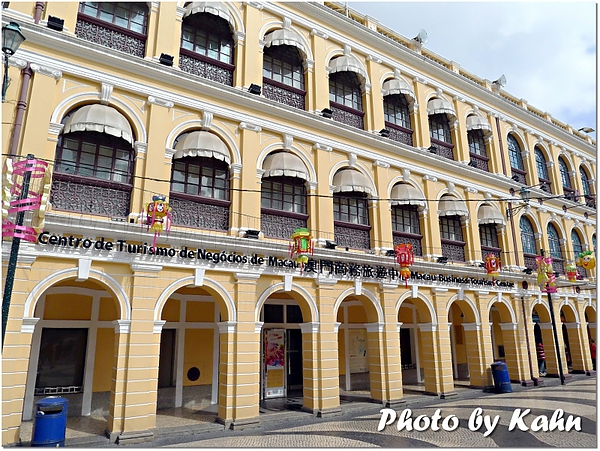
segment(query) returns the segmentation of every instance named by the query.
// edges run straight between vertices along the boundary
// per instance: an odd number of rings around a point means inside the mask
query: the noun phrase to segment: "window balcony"
[[[517,182],[524,185],[527,185],[526,174],[526,172],[515,168],[511,168],[511,177]]]
[[[121,28],[85,15],[79,13],[75,30],[75,35],[83,40],[95,43],[138,57],[143,58],[145,55],[146,36],[127,29]]]
[[[287,212],[263,208],[261,211],[261,230],[265,237],[283,239],[289,240],[295,229],[300,228],[307,228],[307,223],[308,215]]]
[[[448,260],[458,262],[465,262],[465,254],[464,250],[465,244],[464,242],[460,242],[449,240],[441,239],[442,249],[442,255],[448,258]]]
[[[471,165],[477,168],[486,172],[489,172],[489,158],[474,153],[470,153]]]
[[[370,234],[371,226],[352,224],[335,221],[334,226],[334,239],[337,244],[338,248],[349,248],[365,250],[371,248],[370,241]]]
[[[172,209],[173,225],[178,225],[203,229],[226,231],[229,229],[229,210],[230,202],[222,200],[207,198],[202,198],[202,200],[182,194],[171,193],[169,200],[169,204]]]
[[[343,105],[332,102],[330,102],[330,107],[332,111],[332,118],[334,121],[342,123],[363,130],[364,128],[364,122],[363,118],[365,113],[361,111],[350,108]]]
[[[446,142],[431,138],[431,147],[435,148],[436,154],[443,157],[451,160],[455,160],[453,151],[454,145]]]
[[[275,101],[300,110],[305,110],[305,102],[306,92],[263,77],[263,94],[267,99]]]
[[[393,232],[393,245],[395,246],[399,244],[410,244],[412,245],[415,256],[422,256],[422,247],[421,243],[422,237],[421,235],[396,232]]]
[[[389,139],[408,145],[412,147],[413,145],[413,131],[392,123],[386,121],[385,124],[386,128],[390,131]]]
[[[229,86],[233,86],[233,73],[235,66],[218,61],[190,51],[185,49],[180,49],[180,55],[179,66],[182,71]]]

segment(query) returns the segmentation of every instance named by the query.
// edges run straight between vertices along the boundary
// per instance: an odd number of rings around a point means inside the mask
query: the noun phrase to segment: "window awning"
[[[502,214],[498,209],[488,204],[484,204],[479,208],[478,215],[478,224],[496,224],[505,225],[506,223]]]
[[[263,164],[263,168],[264,172],[263,177],[273,177],[278,176],[297,177],[308,181],[308,173],[306,167],[300,158],[292,153],[288,152],[278,152],[267,156]]]
[[[410,85],[405,80],[396,78],[387,81],[383,84],[382,88],[384,92],[384,96],[388,95],[399,94],[404,94],[409,96],[416,101],[416,97]]]
[[[468,209],[465,202],[453,196],[445,195],[439,201],[438,213],[440,217],[443,216],[469,216]]]
[[[466,126],[468,131],[473,130],[482,130],[487,133],[491,133],[492,130],[490,124],[482,117],[476,114],[472,114],[467,117],[466,122]]]
[[[301,37],[295,31],[288,29],[279,29],[267,34],[264,39],[266,43],[265,44],[266,47],[282,45],[288,45],[297,47],[306,57],[307,53],[302,41]]]
[[[130,123],[122,114],[112,107],[99,104],[94,104],[81,107],[69,117],[65,123],[62,133],[64,134],[72,132],[83,131],[93,131],[103,133],[122,138],[132,145],[134,139]]]
[[[444,113],[456,118],[456,113],[452,106],[450,102],[444,99],[435,98],[428,101],[427,107],[427,111],[428,115],[437,114],[442,114]]]
[[[391,205],[416,205],[421,207],[425,207],[426,203],[423,196],[416,188],[409,184],[405,183],[395,185],[392,189],[391,194]]]
[[[332,59],[329,64],[329,73],[343,72],[348,71],[354,72],[360,74],[364,80],[368,79],[366,72],[362,68],[360,64],[356,58],[350,55],[345,55]]]
[[[176,152],[172,158],[177,159],[190,156],[194,157],[196,156],[213,158],[230,163],[230,156],[228,148],[218,136],[206,131],[194,131],[180,138],[175,147]]]
[[[186,10],[183,16],[184,18],[194,14],[206,12],[222,18],[228,22],[231,26],[235,26],[234,21],[227,7],[223,3],[219,2],[193,2],[186,6]]]
[[[342,192],[350,192],[354,191],[361,192],[365,192],[369,194],[373,193],[371,186],[371,184],[366,176],[357,170],[349,169],[345,169],[337,172],[333,179],[333,184],[334,186],[333,193]]]

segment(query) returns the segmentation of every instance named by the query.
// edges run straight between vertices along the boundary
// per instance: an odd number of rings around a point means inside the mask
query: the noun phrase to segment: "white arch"
[[[429,311],[431,319],[431,324],[436,327],[438,323],[437,319],[437,315],[434,307],[432,302],[423,294],[419,292],[417,295],[417,298],[424,302],[425,305]],[[396,316],[397,317],[400,308],[402,303],[407,299],[414,299],[411,292],[408,291],[402,295],[397,301],[395,306]]]
[[[231,134],[225,129],[214,124],[214,121],[208,130],[213,131],[217,131],[216,135],[222,140],[226,141],[227,145],[231,152],[231,164],[241,164],[242,162],[240,150]],[[166,140],[166,147],[173,148],[173,144],[176,138],[182,134],[193,129],[198,129],[202,128],[202,122],[198,119],[192,119],[179,124],[171,130]]]
[[[382,308],[377,299],[375,295],[368,290],[363,287],[361,295],[363,295],[369,299],[377,311],[378,320],[379,324],[384,322],[384,316]],[[341,293],[334,304],[333,311],[333,317],[336,318],[340,306],[344,299],[350,295],[354,294],[356,288],[351,287]]]
[[[43,279],[32,289],[27,298],[24,307],[24,317],[34,317],[35,309],[37,302],[42,294],[53,285],[69,278],[77,278],[78,274],[78,268],[68,268],[59,271]],[[131,305],[128,297],[126,293],[119,283],[111,276],[101,271],[94,269],[90,269],[88,278],[100,282],[110,288],[116,296],[120,309],[120,320],[130,320],[131,314]]]
[[[541,149],[547,164],[549,161],[553,161],[551,152],[547,145],[542,139],[538,139],[533,145],[534,153],[537,146]]]
[[[592,309],[596,312],[597,312],[597,309],[595,304],[593,303],[591,298],[586,301],[587,302],[583,305],[583,309],[585,313],[585,310],[588,306],[593,308]]]
[[[529,152],[529,148],[527,142],[527,141],[521,131],[517,128],[513,126],[511,126],[507,132],[506,135],[508,138],[508,135],[512,133],[516,135],[519,139],[517,140],[522,147],[521,151],[524,152]]]
[[[571,234],[569,234],[569,239],[571,239],[571,235],[573,231],[573,230],[577,230],[579,232],[579,236],[581,240],[582,244],[582,246],[585,251],[585,247],[588,246],[589,248],[589,244],[587,243],[586,236],[584,229],[581,223],[577,224],[574,224],[571,228]]]
[[[193,284],[194,280],[194,276],[189,276],[175,281],[165,288],[157,300],[154,309],[154,321],[159,321],[161,318],[162,309],[172,294],[180,288]],[[219,283],[211,279],[204,278],[202,287],[207,286],[217,292],[224,301],[228,311],[228,321],[233,322],[237,322],[237,314],[234,302],[226,289]]]
[[[481,324],[481,318],[478,310],[475,304],[468,296],[464,296],[463,301],[467,302],[467,304],[471,307],[473,311],[475,316],[475,320],[476,324]],[[455,300],[458,300],[458,294],[454,294],[448,301],[446,305],[446,308],[447,312],[450,312],[450,307]]]
[[[314,61],[311,45],[304,35],[301,30],[295,27],[292,22],[292,25],[288,28],[293,31],[301,38],[304,48],[306,52],[303,56],[305,60],[310,60]],[[279,29],[284,29],[284,21],[270,21],[262,26],[258,33],[259,38],[262,39],[266,34]],[[297,50],[302,54],[301,48]],[[306,64],[306,61],[303,62]]]
[[[258,170],[262,169],[262,166],[267,156],[272,152],[276,150],[280,150],[289,151],[300,158],[302,160],[309,172],[309,180],[312,182],[317,182],[316,171],[312,162],[299,147],[292,145],[290,149],[285,149],[284,142],[277,143],[271,144],[263,149],[258,156],[256,168]]]
[[[371,184],[371,188],[373,189],[373,193],[370,197],[378,197],[377,187],[374,180],[372,176],[372,170],[370,170],[363,165],[363,163],[356,162],[355,166],[351,166],[349,160],[342,160],[332,166],[331,170],[330,170],[328,182],[330,186],[333,185],[333,179],[335,175],[338,170],[344,168],[360,170],[358,171],[368,178]]]
[[[517,322],[517,318],[513,308],[511,304],[503,297],[494,296],[488,303],[487,307],[488,315],[492,308],[494,303],[498,302],[504,305],[508,308],[511,318],[511,323],[516,324]]]
[[[260,313],[263,306],[267,299],[273,294],[277,292],[284,292],[284,281],[273,285],[268,288],[259,296],[255,310],[255,321],[260,322]],[[304,321],[307,322],[312,322],[319,323],[320,320],[317,306],[312,296],[302,287],[296,284],[292,284],[292,288],[296,291],[300,293],[307,302],[308,305],[311,312],[311,321]]]
[[[559,235],[563,235],[558,237],[560,238],[558,239],[567,239],[567,235],[563,225],[560,220],[556,219],[556,220],[551,217],[547,217],[545,223],[545,227],[543,231],[541,231],[547,235],[548,235],[547,231],[548,229],[548,225],[552,223],[557,229],[559,233]]]
[[[83,101],[92,101],[89,103],[95,103],[100,104],[101,92],[85,92],[72,95],[62,100],[55,108],[51,116],[50,123],[60,123],[68,111],[74,108],[76,103],[80,106]],[[147,133],[142,119],[129,105],[119,98],[119,94],[113,94],[110,99],[109,106],[117,105],[126,112],[126,117],[132,124],[135,130],[136,141],[147,143]]]
[[[520,217],[524,216],[531,222],[534,228],[534,233],[537,233],[542,234],[546,232],[542,229],[542,227],[537,218],[531,211],[527,210],[522,210],[524,211],[519,212],[518,218],[520,222]]]
[[[361,82],[361,87],[364,91],[366,89],[365,84],[371,85],[371,82],[369,77],[369,73],[363,63],[356,55],[354,52],[350,51],[350,52],[347,56],[349,56],[358,64],[359,64],[361,69],[363,70],[364,74],[359,73],[355,72]],[[344,49],[337,48],[329,51],[325,58],[326,63],[326,67],[328,67],[332,59],[341,56],[345,56]]]
[[[391,198],[391,192],[394,186],[400,183],[409,184],[418,190],[423,197],[423,199],[427,199],[419,183],[412,178],[405,180],[401,174],[397,176],[393,177],[386,187],[386,194],[387,198]]]
[[[568,298],[564,298],[559,304],[559,308],[558,306],[559,313],[563,306],[568,305],[573,311],[575,315],[576,322],[580,324],[580,317],[576,307],[575,306]]]
[[[532,303],[531,305],[531,309],[530,314],[533,314],[533,311],[536,305],[540,305],[544,307],[545,308],[548,315],[550,318],[550,310],[549,305],[546,300],[543,299],[542,296],[538,296]]]
[[[234,17],[234,21],[236,26],[236,30],[245,34],[244,23],[237,9],[229,6],[230,2],[226,1],[221,2],[214,2],[219,3],[225,6]],[[179,7],[184,8],[184,6],[187,1],[178,1],[177,4]]]
[[[561,150],[557,156],[557,165],[558,163],[558,158],[562,156],[564,160],[567,165],[567,169],[570,173],[570,171],[575,171],[575,166],[572,159],[570,154],[564,149],[561,149]]]

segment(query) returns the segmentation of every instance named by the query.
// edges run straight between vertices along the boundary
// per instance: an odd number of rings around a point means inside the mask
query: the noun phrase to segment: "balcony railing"
[[[110,24],[79,13],[75,29],[75,34],[78,38],[118,50],[137,57],[144,58],[145,52],[146,36],[129,30],[114,26]]]
[[[549,194],[552,194],[551,184],[550,180],[540,178],[539,180],[540,184],[539,188],[543,191]]]
[[[308,215],[294,214],[272,210],[263,209],[261,212],[261,230],[265,237],[286,239],[289,240],[295,229],[307,227],[307,221]]]
[[[435,148],[435,153],[438,155],[451,160],[455,160],[453,151],[454,145],[449,143],[444,142],[433,138],[431,138],[431,146]]]
[[[211,230],[227,231],[229,228],[229,208],[230,202],[213,199],[208,199],[205,201],[193,200],[180,194],[171,193],[169,203],[172,208],[173,221],[173,225],[178,225]]]
[[[474,153],[470,153],[471,165],[477,168],[486,172],[489,172],[489,158]]]
[[[596,197],[593,195],[585,195],[584,197],[586,206],[592,208],[596,209]]]
[[[263,94],[266,98],[301,110],[305,110],[305,102],[306,92],[265,78],[263,78]]]
[[[463,262],[465,261],[465,255],[464,251],[465,243],[442,239],[441,243],[442,245],[442,255],[450,260],[450,261]]]
[[[336,222],[334,224],[334,232],[335,236],[334,239],[338,246],[338,248],[369,249],[371,248],[370,241],[370,226],[366,226]]]
[[[563,191],[565,198],[569,200],[574,202],[578,202],[579,200],[579,192],[573,189],[567,187],[563,187]]]
[[[525,254],[523,255],[524,261],[524,266],[529,269],[530,269],[534,272],[536,271],[537,267],[536,259],[536,255],[532,254]]]
[[[334,121],[342,123],[360,129],[364,129],[364,112],[343,106],[343,105],[332,102],[330,102],[330,107],[332,111],[332,118]]]
[[[485,259],[488,254],[492,254],[500,258],[502,258],[502,249],[500,248],[485,246],[482,245],[481,248],[482,260],[485,261]]]
[[[527,185],[526,176],[526,172],[515,168],[511,168],[511,177],[517,182],[524,185]]]
[[[187,50],[182,48],[180,54],[179,66],[182,71],[204,78],[229,86],[233,86],[233,76],[234,66],[229,64],[208,58],[204,56]]]
[[[412,245],[415,256],[422,256],[422,248],[421,244],[422,236],[414,234],[409,234],[394,232],[393,235],[393,243],[395,247],[398,244],[410,244]]]
[[[385,122],[386,128],[390,131],[389,138],[395,141],[411,146],[413,146],[413,131],[400,126],[389,122]]]
[[[55,172],[52,183],[50,201],[54,209],[101,215],[111,218],[125,218],[130,214],[131,187],[126,185],[110,184],[105,184],[101,181],[78,179],[73,180],[73,176],[64,177]]]

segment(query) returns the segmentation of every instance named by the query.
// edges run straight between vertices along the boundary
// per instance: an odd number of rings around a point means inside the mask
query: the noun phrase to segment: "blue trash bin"
[[[512,393],[512,388],[508,371],[507,366],[504,362],[499,361],[495,362],[491,365],[492,374],[494,382],[495,389],[497,393]]]
[[[68,400],[61,397],[48,397],[36,402],[36,408],[34,420],[32,441],[31,445],[37,447],[64,447],[65,441]]]

